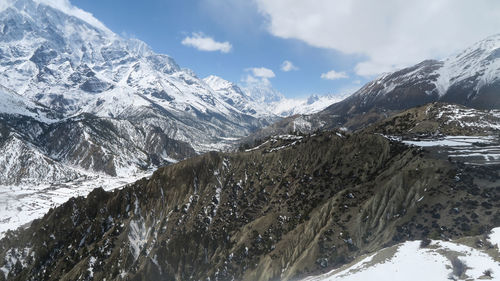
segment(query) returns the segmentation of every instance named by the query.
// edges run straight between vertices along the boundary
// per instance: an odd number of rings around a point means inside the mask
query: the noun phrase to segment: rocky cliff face
[[[86,198],[75,198],[48,213],[44,218],[34,221],[29,228],[8,235],[0,243],[0,267],[5,274],[0,276],[9,280],[198,280],[209,278],[213,280],[288,280],[309,274],[322,272],[333,266],[341,265],[364,253],[407,240],[425,237],[450,238],[477,234],[500,224],[500,217],[493,211],[499,207],[498,170],[493,167],[478,168],[452,163],[420,148],[410,148],[377,135],[363,134],[346,135],[333,132],[310,136],[287,135],[271,138],[256,148],[235,154],[211,153],[160,169],[148,180],[144,180],[110,193],[97,189]]]

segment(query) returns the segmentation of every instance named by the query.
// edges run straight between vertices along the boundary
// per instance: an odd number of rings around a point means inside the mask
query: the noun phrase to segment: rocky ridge
[[[432,103],[423,106],[410,109],[397,114],[375,124],[368,129],[370,131],[395,136],[403,136],[407,138],[415,137],[436,136],[492,136],[490,135],[498,136],[500,132],[500,110],[478,110],[458,105],[442,103]]]
[[[1,267],[7,280],[86,280],[90,279],[123,280],[197,280],[209,278],[213,280],[288,280],[325,271],[348,262],[359,256],[400,242],[427,237],[445,239],[480,234],[500,224],[500,219],[494,210],[499,207],[498,170],[493,167],[476,167],[450,162],[420,148],[412,148],[377,135],[360,133],[325,132],[310,136],[286,135],[269,139],[258,147],[234,154],[210,153],[160,169],[151,177],[114,192],[94,191],[86,198],[75,198],[48,213],[44,218],[34,221],[28,229],[9,233],[0,243]]]

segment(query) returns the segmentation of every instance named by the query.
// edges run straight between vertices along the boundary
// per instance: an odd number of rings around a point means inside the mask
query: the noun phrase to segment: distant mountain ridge
[[[352,130],[358,130],[405,110],[435,102],[460,105],[479,110],[491,110],[500,109],[500,35],[494,35],[474,44],[461,52],[442,61],[432,60],[427,60],[413,66],[391,73],[387,73],[368,83],[351,95],[340,101],[335,103],[316,113],[288,117],[276,123],[270,128],[265,128],[247,138],[251,140],[276,133],[284,133],[295,129],[302,132],[309,132],[319,129],[325,129],[342,128]]]
[[[364,86],[352,95],[343,101],[330,106],[324,110],[325,114],[350,115],[365,113],[371,110],[402,110],[436,101],[458,104],[479,109],[500,109],[500,35],[494,35],[474,44],[457,55],[448,58],[442,61],[428,60],[407,68],[391,73],[385,74]]]
[[[320,111],[332,104],[340,101],[349,96],[349,94],[342,94],[332,95],[334,94],[322,95],[313,94],[305,98],[287,98],[275,89],[271,85],[249,86],[241,88],[235,84],[216,76],[212,75],[203,79],[211,88],[220,93],[227,98],[227,102],[234,104],[242,111],[256,116],[264,116],[275,115],[281,117],[286,117],[298,114],[312,114]]]

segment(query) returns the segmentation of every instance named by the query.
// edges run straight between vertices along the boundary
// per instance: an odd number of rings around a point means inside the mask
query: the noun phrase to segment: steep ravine
[[[0,279],[19,280],[290,280],[327,271],[332,268],[347,263],[363,253],[371,252],[403,241],[425,237],[446,239],[478,234],[492,227],[500,225],[499,208],[500,191],[498,170],[493,167],[477,169],[443,160],[424,150],[408,147],[373,134],[344,135],[337,132],[326,132],[311,136],[284,136],[271,138],[257,149],[236,153],[209,153],[160,169],[148,180],[144,179],[122,189],[107,193],[100,189],[95,190],[86,198],[75,198],[48,213],[44,218],[34,221],[28,229],[8,233],[0,243],[0,268],[6,275],[0,274]]]

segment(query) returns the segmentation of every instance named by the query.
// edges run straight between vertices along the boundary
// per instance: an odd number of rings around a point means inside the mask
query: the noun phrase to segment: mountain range
[[[228,149],[238,139],[289,114],[301,113],[312,109],[318,111],[335,101],[337,97],[314,97],[306,101],[291,102],[273,88],[264,87],[255,92],[243,91],[236,85],[214,75],[200,80],[192,70],[182,68],[169,56],[154,53],[145,43],[135,39],[125,39],[112,32],[95,19],[66,13],[42,1],[18,0],[10,1],[0,11],[0,93],[6,102],[0,105],[1,124],[3,131],[1,147],[10,160],[0,162],[0,184],[17,184],[21,182],[49,182],[70,180],[87,173],[102,173],[119,176],[135,171],[144,171],[212,150]],[[64,144],[58,138],[63,131],[67,133]],[[261,103],[258,98],[272,97],[268,103]],[[279,102],[279,111],[273,110]],[[36,156],[24,159],[27,154]]]
[[[324,130],[339,128],[350,130],[358,130],[408,109],[435,102],[447,103],[460,105],[475,109],[486,110],[500,109],[500,35],[494,35],[476,43],[455,55],[442,60],[427,60],[413,66],[390,73],[384,74],[368,83],[352,94],[320,111],[313,113],[287,117],[246,137],[243,142],[249,142],[275,134],[282,134],[291,131],[311,132],[319,129]]]

